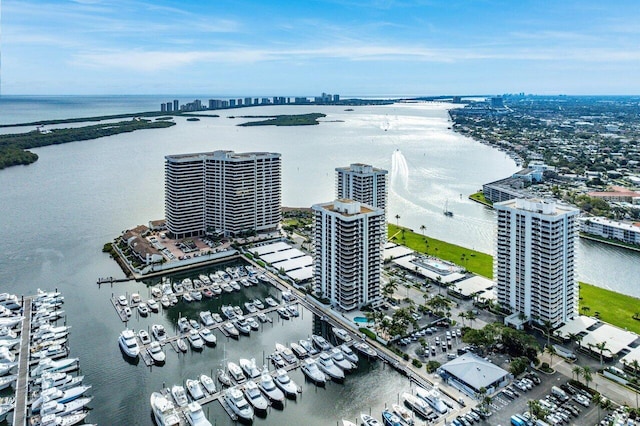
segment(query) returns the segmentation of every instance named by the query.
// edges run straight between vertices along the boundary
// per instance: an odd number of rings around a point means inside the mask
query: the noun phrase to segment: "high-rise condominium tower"
[[[374,167],[370,165],[358,163],[354,163],[347,167],[340,167],[336,168],[336,199],[351,199],[386,211],[387,187],[387,177],[388,171]]]

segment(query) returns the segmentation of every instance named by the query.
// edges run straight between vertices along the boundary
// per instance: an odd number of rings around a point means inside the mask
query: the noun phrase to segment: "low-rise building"
[[[440,376],[450,385],[475,398],[481,397],[481,389],[485,389],[488,395],[492,394],[499,388],[507,384],[511,377],[510,373],[498,366],[472,353],[468,352],[443,365],[437,370]]]
[[[640,245],[640,224],[636,223],[624,222],[611,220],[603,217],[583,217],[578,219],[580,226],[580,231],[584,233],[606,238],[618,240],[625,243],[632,244],[636,244]]]

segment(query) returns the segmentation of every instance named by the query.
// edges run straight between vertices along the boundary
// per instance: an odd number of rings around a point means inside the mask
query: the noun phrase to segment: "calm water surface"
[[[0,290],[30,295],[39,287],[64,291],[68,323],[73,325],[71,340],[72,356],[79,356],[86,381],[94,386],[91,420],[104,424],[150,425],[148,398],[151,392],[217,368],[224,356],[231,360],[249,356],[261,360],[264,353],[270,353],[276,341],[286,342],[312,334],[314,325],[310,313],[292,323],[268,325],[263,333],[224,344],[221,335],[218,347],[180,357],[169,351],[166,366],[150,370],[143,366],[125,363],[115,340],[123,327],[108,300],[112,293],[148,292],[143,283],[133,283],[99,288],[94,284],[97,277],[123,275],[115,263],[100,252],[102,245],[127,228],[163,217],[163,157],[169,154],[226,149],[238,151],[264,150],[283,153],[283,205],[304,207],[333,199],[335,167],[361,161],[390,170],[389,218],[401,215],[400,224],[417,229],[424,223],[429,235],[490,253],[493,246],[493,212],[465,199],[485,182],[501,178],[517,170],[515,163],[502,153],[449,131],[445,104],[398,104],[384,107],[361,107],[349,112],[342,107],[290,106],[246,109],[220,113],[220,118],[204,118],[197,122],[186,122],[184,118],[177,118],[178,125],[168,129],[149,130],[107,138],[36,149],[40,161],[26,167],[16,167],[0,171]],[[405,379],[377,364],[361,366],[362,371],[348,378],[344,385],[331,385],[322,390],[306,384],[301,398],[281,411],[274,410],[256,424],[298,424],[302,419],[309,425],[334,424],[340,417],[353,418],[362,410],[378,412],[408,386]],[[108,98],[69,99],[0,99],[0,121],[6,123],[155,109],[162,98]],[[583,241],[579,245],[578,271],[580,279],[640,297],[635,281],[640,271],[638,254]],[[254,115],[326,112],[325,124],[305,127],[236,127],[242,119],[229,119],[226,115]],[[133,319],[129,326],[138,330],[158,321],[171,328],[178,314],[176,310],[144,319]],[[209,406],[210,419],[220,425],[230,421],[214,403]],[[267,288],[251,288],[248,297],[263,297]],[[442,214],[445,202],[456,215],[449,219]],[[292,375],[295,381],[305,383],[300,371]],[[215,310],[220,302],[212,302],[208,308]]]

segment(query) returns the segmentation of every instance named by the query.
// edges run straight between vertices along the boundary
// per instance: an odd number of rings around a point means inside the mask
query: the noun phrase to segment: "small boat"
[[[139,302],[137,309],[139,314],[142,316],[146,317],[149,313],[150,311],[147,304],[145,302],[141,302],[140,304]]]
[[[239,335],[239,331],[238,330],[233,323],[229,322],[225,322],[222,326],[223,331],[229,336],[237,339]]]
[[[148,354],[156,365],[160,365],[164,363],[166,359],[166,355],[163,350],[159,342],[155,341],[150,344],[150,345],[147,349]]]
[[[158,426],[176,426],[180,425],[180,419],[173,403],[159,392],[153,392],[150,398],[150,403],[155,420]]]
[[[213,298],[214,294],[212,290],[208,288],[204,288],[202,291],[202,295],[206,298]]]
[[[258,386],[262,391],[269,399],[271,401],[275,403],[283,403],[285,398],[283,391],[277,387],[272,376],[266,371],[262,373]]]
[[[200,328],[200,323],[199,325],[198,321],[192,319],[188,319],[190,327],[196,330],[199,330]]]
[[[376,419],[366,414],[362,413],[361,418],[363,425],[368,426],[382,426],[382,424]]]
[[[260,322],[264,323],[268,322],[272,322],[272,319],[262,312],[258,312],[257,316]]]
[[[226,390],[224,394],[224,400],[229,407],[238,418],[248,421],[252,421],[254,416],[253,408],[249,404],[244,397],[242,392],[238,389],[233,387]]]
[[[335,364],[331,355],[325,352],[321,352],[317,360],[317,363],[320,369],[326,374],[333,379],[337,381],[341,381],[345,379],[344,371]]]
[[[183,300],[184,301],[188,303],[192,302],[195,300],[189,292],[184,292],[182,296]]]
[[[359,342],[354,344],[354,348],[356,349],[362,354],[368,357],[369,358],[375,358],[377,357],[377,353],[372,347],[367,344],[363,342]]]
[[[245,287],[250,287],[252,284],[245,278],[243,278],[240,280],[240,284]]]
[[[294,317],[298,317],[299,316],[299,312],[296,306],[294,305],[286,305],[286,308],[289,313]]]
[[[180,333],[184,333],[190,330],[191,326],[190,327],[189,321],[186,317],[182,317],[178,319],[177,323],[178,329]]]
[[[183,338],[179,338],[176,340],[176,344],[178,348],[181,352],[186,352],[188,348],[188,346],[186,342]]]
[[[211,422],[207,419],[200,404],[194,401],[188,404],[187,409],[185,412],[185,416],[190,426],[212,426]]]
[[[282,344],[276,343],[275,346],[276,350],[282,357],[287,363],[292,364],[296,362],[297,361],[297,357],[295,355],[292,351],[292,350]]]
[[[233,306],[233,309],[236,315],[236,317],[238,316],[242,316],[244,313],[241,308],[242,307],[235,305],[237,306]]]
[[[154,298],[161,298],[163,294],[162,289],[162,288],[158,286],[154,286],[152,287],[151,288],[151,293]]]
[[[73,413],[63,416],[57,416],[56,414],[52,414],[44,416],[40,419],[40,426],[71,426],[75,425],[79,423],[87,417],[89,413],[88,411],[82,411]]]
[[[192,291],[194,287],[193,285],[193,281],[189,278],[186,278],[182,280],[182,284],[184,291]]]
[[[337,327],[333,327],[332,330],[335,336],[344,343],[349,343],[352,339],[352,338],[345,329]]]
[[[307,350],[296,342],[292,342],[291,345],[291,349],[298,358],[302,359],[308,356],[309,355]]]
[[[117,300],[118,304],[124,307],[128,305],[128,302],[126,296],[122,295],[120,295]]]
[[[60,403],[53,400],[44,402],[40,411],[41,416],[44,416],[52,414],[62,417],[83,409],[90,403],[93,398],[91,397],[84,397],[65,403]]]
[[[306,350],[309,355],[314,355],[318,353],[319,352],[315,347],[310,340],[306,339],[302,339],[298,341],[300,345],[301,346]]]
[[[357,424],[348,420],[343,419],[342,422],[342,426],[358,426]]]
[[[213,394],[216,392],[216,388],[215,383],[211,377],[207,375],[203,374],[202,374],[199,379],[201,384],[204,388],[209,394]]]
[[[171,302],[168,296],[164,295],[163,295],[160,300],[161,305],[166,309],[170,307],[171,306]]]
[[[259,310],[263,310],[265,308],[264,305],[261,300],[256,298],[252,302],[255,307]]]
[[[257,279],[261,282],[265,283],[269,283],[269,279],[263,274],[261,274],[257,276]]]
[[[164,295],[168,295],[173,293],[173,291],[171,283],[167,282],[166,282],[161,285],[162,292]]]
[[[229,293],[233,292],[233,288],[227,283],[225,282],[220,285],[220,286],[223,292],[228,293]]]
[[[343,353],[346,359],[350,361],[355,364],[357,364],[359,360],[359,359],[356,353],[352,351],[350,347],[346,344],[342,344],[339,348]]]
[[[204,397],[204,392],[202,387],[199,381],[197,380],[191,379],[187,379],[185,382],[186,387],[188,392],[195,401]]]
[[[240,284],[236,281],[231,281],[229,284],[235,292],[236,291],[240,291],[241,289],[241,288]]]
[[[411,411],[410,411],[404,407],[398,404],[392,404],[392,408],[394,413],[404,421],[404,423],[410,426],[414,426],[414,421],[411,414]]]
[[[164,326],[160,324],[153,324],[151,328],[152,332],[152,334],[157,341],[162,342],[166,340],[167,339],[167,335]]]
[[[7,375],[9,376],[0,377],[0,390],[6,389],[10,386],[16,381],[18,376],[16,375]]]
[[[51,401],[64,404],[77,399],[80,397],[92,387],[85,384],[85,386],[79,386],[64,390],[64,391],[54,387],[41,391],[39,397],[33,401],[31,408],[33,412],[39,412],[42,407],[42,404]]]
[[[249,335],[250,334],[251,328],[247,323],[243,316],[243,318],[241,319],[236,318],[233,322],[234,325],[239,332],[245,335]]]
[[[171,388],[170,392],[176,403],[179,407],[183,407],[187,406],[188,402],[188,400],[187,395],[183,386],[179,385],[175,385]]]
[[[285,320],[289,320],[291,317],[290,313],[289,312],[286,308],[282,307],[278,307],[280,308],[277,308],[277,312],[281,318]]]
[[[255,411],[263,412],[267,409],[269,405],[269,401],[263,395],[260,390],[256,383],[252,381],[247,381],[245,385],[243,390],[246,398],[249,403],[253,406]]]
[[[168,295],[171,305],[176,305],[178,303],[178,299],[176,295],[173,293],[172,293]]]
[[[230,377],[227,373],[227,372],[220,368],[217,372],[217,378],[219,382],[225,386],[231,386],[232,382]]]
[[[217,341],[217,339],[215,335],[210,329],[204,328],[203,329],[199,331],[199,334],[202,339],[207,345],[212,346],[216,345]]]
[[[414,411],[415,413],[424,418],[427,419],[433,414],[433,411],[425,401],[411,394],[405,392],[402,395],[406,405]]]
[[[248,313],[253,313],[257,312],[257,309],[255,305],[251,302],[245,302],[244,305]]]
[[[314,334],[312,334],[311,337],[313,343],[319,351],[327,351],[331,349],[332,345],[322,336]]]
[[[203,297],[201,292],[197,290],[195,290],[189,293],[194,301],[201,301]]]
[[[266,298],[265,299],[265,303],[271,307],[275,307],[278,306],[278,302],[274,299],[272,297],[268,297]]]
[[[335,365],[346,372],[352,370],[356,367],[352,362],[347,359],[341,349],[335,347],[329,352]]]
[[[147,305],[150,311],[153,312],[158,312],[159,310],[159,306],[157,301],[153,299],[149,299],[147,302]]]
[[[290,379],[287,372],[283,369],[279,369],[276,373],[274,379],[275,384],[281,389],[288,398],[295,398],[299,390],[298,386],[294,381]]]
[[[223,320],[219,313],[211,313],[212,317],[215,322],[215,323],[219,323],[223,322]]]
[[[131,305],[133,305],[137,304],[141,302],[141,297],[139,293],[132,293],[131,298]]]
[[[146,330],[141,330],[138,332],[138,336],[140,340],[143,345],[148,345],[150,342],[151,344],[151,338],[149,334]]]
[[[204,286],[204,282],[199,279],[195,279],[191,282],[193,283],[193,287],[192,290],[200,288]]]
[[[224,316],[228,319],[234,319],[236,315],[234,311],[232,306],[226,305],[225,305],[221,307],[221,311]]]
[[[276,368],[281,368],[286,366],[286,363],[280,354],[277,352],[269,356],[272,362]]]
[[[222,289],[219,284],[212,284],[210,288],[210,289],[214,296],[222,294]]]
[[[244,358],[240,358],[239,361],[240,366],[244,372],[247,377],[252,378],[256,378],[260,376],[261,372],[259,368],[257,368],[256,364],[255,359],[252,358],[251,360]]]
[[[397,415],[391,411],[390,411],[386,409],[382,411],[382,416],[383,422],[385,426],[406,426],[406,423]]]
[[[173,289],[175,293],[183,293],[184,291],[184,287],[182,283],[180,282],[175,282],[173,285]]]
[[[208,285],[211,284],[211,281],[208,275],[204,274],[200,274],[198,278],[204,285]]]
[[[251,284],[253,285],[257,285],[259,282],[255,277],[251,276],[249,277],[247,277],[247,281]]]
[[[416,395],[422,399],[430,405],[434,410],[440,414],[445,414],[450,410],[441,398],[441,393],[435,385],[432,389],[428,390],[418,386],[416,389]]]
[[[192,328],[187,336],[188,342],[189,340],[190,345],[193,350],[202,350],[205,344],[203,340],[197,330],[193,329]]]
[[[31,377],[36,377],[41,375],[45,372],[68,372],[73,371],[78,369],[79,359],[77,358],[68,358],[54,361],[49,358],[45,358],[40,361],[36,367],[30,370]]]
[[[326,382],[327,379],[324,373],[319,369],[317,364],[314,359],[310,358],[306,358],[303,362],[301,369],[305,376],[309,378],[313,382],[317,385],[323,386]]]
[[[228,362],[227,366],[230,375],[236,382],[241,383],[245,381],[246,381],[246,377],[243,372],[242,370],[238,365],[233,362]]]
[[[252,331],[253,330],[259,330],[260,326],[260,325],[253,316],[246,319],[247,326],[248,324]]]

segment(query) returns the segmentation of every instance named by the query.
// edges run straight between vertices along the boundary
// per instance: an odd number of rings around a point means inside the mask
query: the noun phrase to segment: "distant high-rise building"
[[[251,105],[252,103],[252,98],[250,97],[246,97],[244,100],[244,105],[247,106]]]
[[[336,198],[340,199],[344,198],[353,200],[385,210],[386,210],[387,188],[387,179],[388,171],[383,169],[375,168],[371,165],[359,163],[354,163],[347,167],[339,167],[335,169],[336,173]]]
[[[498,301],[502,307],[514,313],[522,314],[528,319],[542,324],[548,321],[556,327],[577,315],[578,288],[575,276],[575,252],[578,209],[550,202],[533,199],[516,199],[494,204],[497,216],[496,253],[494,264],[494,275],[497,285]]]
[[[334,94],[333,97],[333,102],[337,102],[336,103],[340,101],[340,95],[338,94]]]
[[[166,112],[166,105],[165,103],[161,103],[161,112]]]
[[[346,311],[380,301],[381,268],[382,262],[382,225],[384,221],[384,210],[350,200],[344,199],[312,206],[314,214],[314,290],[329,299],[332,305]]]
[[[501,109],[505,108],[502,96],[498,96],[496,97],[492,97],[491,100],[491,107],[497,109]]]
[[[173,110],[177,112],[178,111],[180,110],[179,105],[179,100],[175,99],[177,100],[173,100]]]
[[[167,102],[166,105],[166,111],[168,112],[172,112],[172,102]]]
[[[167,229],[176,239],[202,235],[209,232],[230,236],[249,231],[275,230],[281,219],[281,163],[280,154],[263,152],[247,153],[235,153],[231,151],[215,151],[213,152],[165,156],[165,208]]]
[[[230,99],[229,102],[229,107],[235,107],[236,105],[236,100],[234,99]]]

